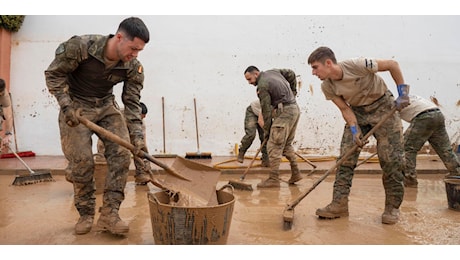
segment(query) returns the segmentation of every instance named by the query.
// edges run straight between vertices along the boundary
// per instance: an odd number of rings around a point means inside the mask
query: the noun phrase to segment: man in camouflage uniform
[[[241,140],[241,144],[237,158],[238,162],[243,163],[244,161],[244,156],[246,152],[252,144],[255,138],[257,130],[261,144],[263,143],[264,134],[263,129],[264,124],[262,115],[261,110],[260,102],[258,99],[254,101],[247,107],[245,117],[244,126],[245,130],[245,134]],[[269,162],[266,143],[261,147],[262,159],[262,167],[269,167]]]
[[[82,116],[133,144],[138,149],[145,150],[145,143],[143,138],[140,99],[144,78],[143,68],[137,57],[139,53],[149,41],[149,32],[143,21],[135,17],[130,17],[121,22],[115,35],[92,35],[74,36],[66,42],[61,43],[56,50],[54,59],[45,72],[46,83],[51,94],[55,95],[60,107],[59,122],[62,150],[69,163],[70,177],[74,187],[74,203],[80,215],[79,219],[75,227],[76,234],[84,234],[91,231],[95,213],[95,185],[93,177],[94,165],[92,146],[92,135],[95,133],[80,123],[75,115],[77,109],[81,109]],[[103,203],[97,225],[99,229],[122,235],[128,233],[129,229],[128,224],[121,220],[119,216],[120,205],[124,199],[124,190],[128,174],[131,157],[129,150],[100,136],[104,144],[108,168],[103,197]],[[120,82],[124,83],[121,97],[124,104],[124,116],[114,101],[113,87]]]
[[[310,54],[308,62],[311,66],[313,74],[323,81],[321,87],[326,99],[331,101],[339,108],[346,123],[342,138],[339,159],[356,144],[361,148],[364,144],[361,138],[375,126],[395,105],[394,97],[387,87],[383,79],[375,73],[382,71],[389,71],[399,90],[404,89],[396,101],[397,110],[401,110],[409,104],[408,95],[408,86],[404,84],[403,76],[398,63],[392,60],[380,60],[365,58],[358,58],[346,60],[338,63],[332,50],[327,47],[320,47]],[[402,202],[404,193],[402,165],[403,149],[401,141],[402,133],[402,125],[399,114],[395,113],[373,134],[377,141],[377,149],[380,165],[383,171],[383,184],[385,191],[385,209],[382,215],[382,224],[396,224],[399,219],[399,208]],[[332,202],[327,206],[316,211],[316,215],[322,218],[337,218],[349,215],[348,208],[348,199],[355,169],[360,152],[359,148],[338,167],[334,185]]]
[[[404,146],[405,160],[404,175],[405,173],[404,185],[407,187],[417,188],[418,184],[416,170],[416,160],[417,154],[427,140],[443,162],[448,170],[448,176],[460,176],[460,165],[458,157],[453,151],[445,125],[445,119],[443,114],[437,106],[433,102],[416,95],[409,95],[410,101],[410,105],[400,112],[400,118],[411,124],[404,133]]]
[[[260,188],[280,187],[279,172],[279,168],[283,154],[289,160],[291,169],[291,176],[288,182],[294,184],[302,179],[297,163],[294,149],[292,145],[300,115],[300,110],[296,102],[297,86],[297,82],[295,72],[289,69],[274,69],[261,72],[256,66],[250,66],[245,70],[244,75],[249,84],[257,86],[257,92],[260,102],[264,123],[264,139],[268,139],[267,146],[270,167],[271,171],[268,179],[256,185]]]
[[[12,137],[13,120],[12,109],[10,99],[10,97],[6,89],[6,84],[4,80],[0,78],[0,131],[4,130],[3,129],[3,124],[5,127],[5,129],[3,138],[0,138],[1,140],[1,148],[5,147],[10,145]]]

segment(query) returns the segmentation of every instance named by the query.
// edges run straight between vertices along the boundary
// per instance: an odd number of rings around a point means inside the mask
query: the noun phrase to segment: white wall
[[[454,142],[459,134],[460,66],[460,36],[458,32],[460,16],[242,16],[198,16],[158,16],[140,16],[149,27],[151,40],[139,57],[145,68],[145,85],[141,99],[149,108],[147,123],[148,147],[152,153],[163,153],[161,97],[165,97],[166,152],[182,155],[197,151],[193,99],[197,99],[200,150],[215,155],[230,155],[244,134],[243,122],[246,106],[256,98],[255,87],[247,84],[242,73],[247,66],[255,65],[262,70],[274,68],[291,68],[301,76],[302,86],[297,99],[302,112],[295,147],[329,155],[337,153],[344,122],[336,107],[330,101],[326,101],[320,89],[320,81],[312,75],[306,60],[311,51],[322,45],[331,46],[339,60],[359,56],[398,60],[407,83],[411,85],[411,92],[427,97],[433,96],[437,99],[446,117],[448,132]],[[58,107],[54,97],[50,95],[45,84],[44,71],[52,60],[57,45],[74,35],[98,33],[103,34],[114,33],[120,21],[129,16],[61,16],[27,15],[19,32],[13,34],[12,40],[11,89],[18,146],[19,150],[31,150],[40,155],[62,155],[57,121]],[[395,93],[396,88],[388,73],[382,73],[390,89]],[[120,85],[114,91],[120,104]],[[255,141],[250,151],[256,151],[260,143]]]

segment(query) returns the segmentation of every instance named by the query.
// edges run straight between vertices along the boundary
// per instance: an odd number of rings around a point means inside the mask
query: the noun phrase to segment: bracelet
[[[8,131],[7,132],[6,130],[5,135],[12,135],[12,132]]]

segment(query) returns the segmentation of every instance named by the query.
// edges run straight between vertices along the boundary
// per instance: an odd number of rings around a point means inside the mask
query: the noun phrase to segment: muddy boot
[[[268,159],[264,160],[263,158],[262,161],[261,166],[264,167],[270,167],[270,164]]]
[[[106,207],[101,207],[100,210],[100,216],[97,222],[97,227],[101,230],[105,230],[111,232],[112,234],[119,235],[124,235],[128,233],[129,231],[129,226],[125,222],[121,220],[118,213],[118,209],[114,209]]]
[[[417,188],[418,184],[418,182],[416,176],[412,175],[405,175],[404,179],[403,183],[404,181],[404,186],[406,187],[413,188]]]
[[[317,215],[321,218],[326,218],[331,219],[349,216],[348,207],[348,198],[342,198],[340,199],[334,199],[330,204],[323,208],[317,209],[316,214]]]
[[[272,172],[271,171],[269,178],[265,180],[260,183],[257,184],[257,187],[260,188],[275,188],[280,187],[280,183],[278,175],[280,174]]]
[[[240,149],[238,153],[237,160],[239,163],[243,163],[244,161],[245,151],[243,151]]]
[[[150,175],[148,174],[143,172],[141,173],[136,172],[135,176],[135,184],[138,185],[145,185],[149,182],[151,181]]]
[[[300,173],[300,171],[297,165],[291,165],[291,176],[288,182],[290,184],[294,184],[302,179],[302,177]]]
[[[394,224],[398,222],[400,213],[399,209],[398,209],[391,205],[387,205],[386,204],[384,213],[382,215],[382,223],[385,224]]]
[[[93,224],[94,218],[94,216],[92,215],[83,215],[82,217],[81,215],[75,226],[75,233],[78,235],[86,234],[86,233],[90,232],[91,229]]]

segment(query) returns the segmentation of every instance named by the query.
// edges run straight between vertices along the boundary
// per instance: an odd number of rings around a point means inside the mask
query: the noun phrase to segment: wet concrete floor
[[[267,169],[253,168],[246,176],[244,182],[253,185],[254,191],[234,190],[235,204],[227,245],[456,245],[460,244],[459,212],[448,208],[444,179],[445,169],[440,161],[432,158],[419,159],[419,188],[406,188],[404,200],[401,207],[401,221],[394,225],[383,225],[380,218],[384,208],[384,195],[378,163],[367,163],[360,166],[355,175],[349,205],[350,216],[333,220],[319,220],[315,214],[316,209],[327,205],[331,199],[334,176],[330,175],[295,207],[293,224],[291,230],[285,230],[283,215],[286,205],[303,193],[335,163],[332,161],[313,162],[319,167],[309,176],[312,167],[307,164],[301,164],[303,179],[296,185],[292,186],[282,183],[280,188],[257,190],[256,184],[267,177]],[[150,183],[146,186],[136,186],[131,172],[126,188],[125,198],[120,211],[121,218],[129,223],[130,231],[126,237],[120,237],[93,230],[86,235],[75,235],[74,226],[79,217],[73,205],[73,186],[65,180],[63,173],[66,163],[61,157],[25,158],[32,169],[43,169],[43,165],[53,166],[52,175],[55,182],[44,182],[23,186],[11,185],[17,172],[24,168],[14,159],[0,159],[0,245],[154,245],[147,193],[161,191]],[[220,188],[232,180],[238,180],[245,168],[223,169],[216,188]],[[281,177],[286,180],[289,178],[288,163],[282,163]],[[203,161],[209,166],[229,158],[213,158],[212,161]],[[97,207],[101,206],[101,194],[97,194]]]

